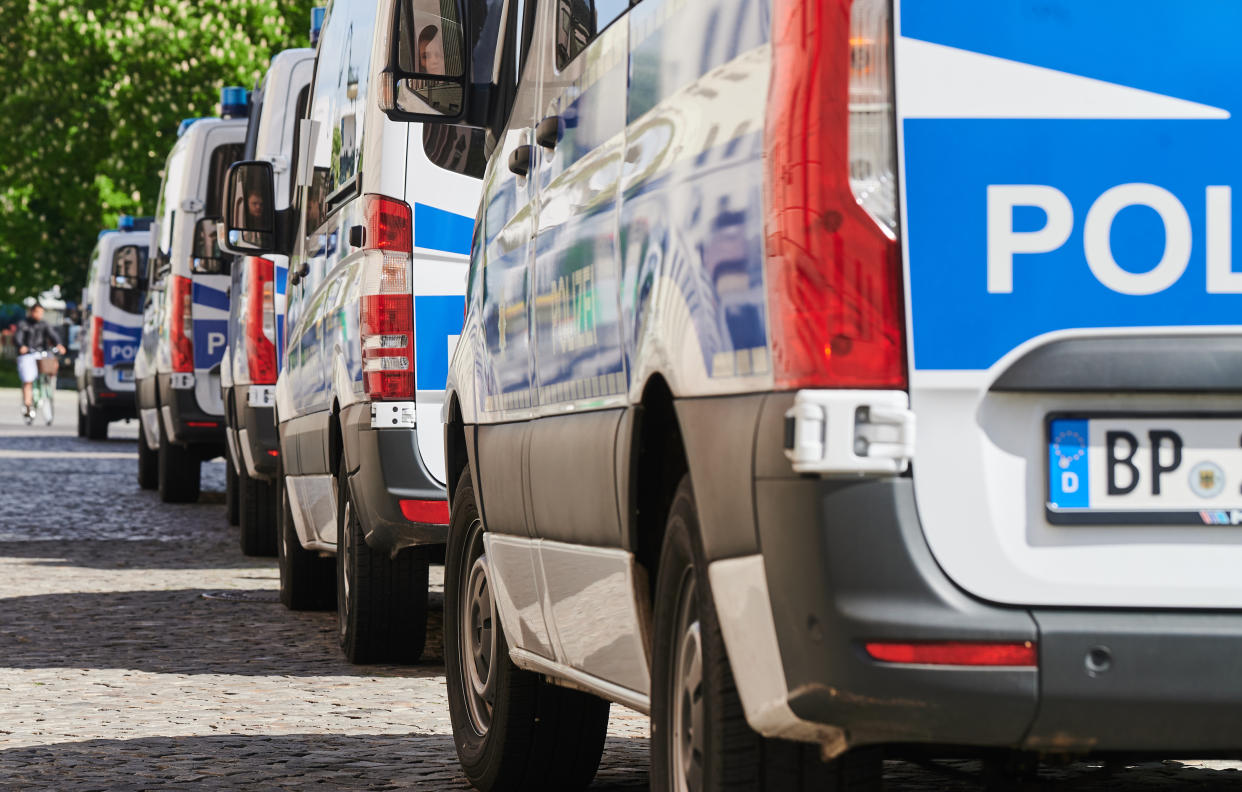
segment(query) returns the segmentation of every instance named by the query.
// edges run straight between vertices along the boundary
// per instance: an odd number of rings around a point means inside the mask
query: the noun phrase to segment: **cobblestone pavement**
[[[0,664],[0,790],[214,790],[219,789],[468,790],[458,767],[448,720],[439,639],[442,590],[434,590],[428,659],[416,667],[350,666],[340,658],[332,613],[289,613],[277,602],[278,575],[273,560],[241,557],[235,531],[223,521],[223,463],[207,463],[201,503],[169,507],[136,486],[136,425],[112,424],[109,441],[91,443],[74,437],[72,393],[59,393],[60,418],[55,426],[27,428],[15,422],[16,392],[0,391]],[[1045,774],[1045,781],[1072,790],[1234,789],[1239,763],[1169,762],[1112,770],[1078,764]],[[648,737],[646,718],[614,705],[606,751],[594,790],[645,790]],[[929,768],[890,762],[886,771],[891,788],[923,791],[979,789],[975,765],[961,764]]]

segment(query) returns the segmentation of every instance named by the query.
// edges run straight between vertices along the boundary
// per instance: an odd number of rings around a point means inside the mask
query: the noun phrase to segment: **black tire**
[[[334,558],[302,547],[293,522],[291,504],[285,488],[283,475],[278,473],[278,558],[280,574],[280,595],[282,603],[291,610],[331,610],[335,608],[336,587],[335,583],[336,563]]]
[[[463,473],[453,497],[445,570],[444,646],[449,707],[458,759],[472,786],[484,792],[562,790],[570,792],[587,788],[595,776],[604,748],[610,703],[589,694],[553,685],[535,673],[518,669],[511,661],[504,633],[493,607],[470,608],[471,627],[463,630],[463,610],[467,603],[490,602],[490,581],[486,579],[486,567],[474,563],[482,554],[484,530],[478,512],[469,471]],[[477,654],[463,643],[482,635],[481,645],[491,649]],[[492,698],[476,694],[472,674]],[[475,584],[484,597],[472,596],[468,589]]]
[[[103,440],[107,438],[108,428],[108,422],[101,409],[88,406],[85,415],[85,434],[88,439],[93,440]]]
[[[201,462],[191,448],[170,442],[161,420],[159,430],[160,444],[158,458],[158,488],[161,500],[166,503],[185,503],[196,502],[200,496],[201,478]]]
[[[226,455],[226,478],[225,511],[226,521],[231,526],[237,526],[240,522],[239,485],[239,477],[232,460],[231,456]]]
[[[277,552],[277,538],[275,488],[271,483],[250,477],[243,471],[238,474],[238,504],[240,532],[240,547],[243,554],[249,556],[275,556]]]
[[[138,442],[138,473],[137,478],[140,489],[151,490],[158,488],[158,451],[149,447],[145,437],[145,431],[140,423]]]
[[[428,556],[417,548],[406,548],[393,557],[373,549],[367,544],[350,489],[343,459],[337,479],[337,564],[336,575],[339,642],[350,663],[361,664],[382,662],[415,663],[421,656],[425,645],[428,597]]]
[[[82,407],[79,405],[77,421],[77,436],[80,438],[86,438],[86,417]]]
[[[882,763],[880,753],[869,749],[853,750],[829,762],[821,761],[819,746],[764,738],[749,727],[740,701],[712,599],[692,487],[687,473],[678,486],[668,517],[655,589],[652,688],[651,790],[663,792],[687,788],[693,792],[727,792],[731,790],[761,792],[832,792],[878,790],[882,787]],[[699,673],[688,672],[694,681],[676,684],[681,670],[698,667]],[[686,716],[702,724],[701,735],[682,723]],[[676,783],[678,774],[688,780],[684,787]]]

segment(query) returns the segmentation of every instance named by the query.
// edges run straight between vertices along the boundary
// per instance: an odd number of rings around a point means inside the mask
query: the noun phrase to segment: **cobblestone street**
[[[57,426],[25,428],[16,422],[16,392],[0,390],[0,470],[6,483],[0,495],[0,790],[398,789],[453,790],[469,788],[457,766],[445,697],[440,641],[441,569],[433,566],[433,617],[427,658],[418,667],[352,666],[344,662],[336,643],[334,613],[290,613],[277,602],[278,576],[274,559],[246,559],[223,515],[223,462],[205,465],[203,500],[194,505],[163,506],[155,493],[140,491],[136,483],[136,424],[112,424],[108,442],[86,442],[73,436],[73,393],[59,392]],[[1237,789],[1240,763],[1166,762],[1112,770],[1081,764],[1046,772],[1045,780],[1073,790]],[[614,705],[609,739],[595,790],[646,789],[648,740],[646,717]],[[979,788],[973,764],[933,769],[892,762],[887,776],[895,789],[962,790]]]

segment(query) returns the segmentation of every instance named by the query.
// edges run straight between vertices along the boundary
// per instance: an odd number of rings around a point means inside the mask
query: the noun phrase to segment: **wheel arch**
[[[450,505],[453,501],[462,473],[469,466],[470,458],[463,417],[456,391],[449,394],[447,418],[444,424],[445,464],[447,497]]]
[[[644,385],[641,400],[635,407],[626,474],[629,485],[628,499],[630,516],[628,544],[634,553],[636,562],[646,570],[649,597],[653,597],[667,518],[680,480],[689,470],[689,463],[673,393],[666,380],[660,374],[653,374]]]

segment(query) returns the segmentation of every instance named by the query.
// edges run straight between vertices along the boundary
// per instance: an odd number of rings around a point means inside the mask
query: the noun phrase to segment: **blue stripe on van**
[[[415,299],[416,387],[420,390],[444,390],[446,382],[448,365],[448,337],[461,334],[465,301],[464,295],[415,295]]]
[[[474,219],[416,202],[414,208],[414,245],[418,247],[465,255],[470,253]]]
[[[142,326],[127,326],[121,325],[105,320],[102,325],[104,331],[112,333],[136,340],[140,340],[142,333]]]
[[[198,283],[192,283],[192,304],[200,305],[225,311],[229,311],[229,297],[227,292]]]

